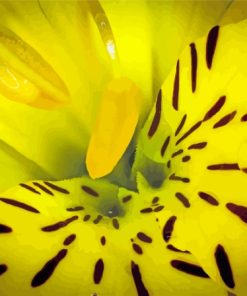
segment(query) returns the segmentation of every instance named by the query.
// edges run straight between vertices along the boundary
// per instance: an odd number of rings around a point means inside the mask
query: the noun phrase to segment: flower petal
[[[145,156],[158,163],[164,165],[166,178],[156,194],[166,196],[166,204],[178,218],[176,225],[177,236],[175,240],[177,247],[188,249],[198,260],[208,274],[215,280],[238,295],[246,295],[247,288],[245,280],[246,268],[245,251],[247,242],[245,237],[247,208],[245,197],[246,177],[246,121],[247,103],[245,91],[247,80],[246,62],[247,32],[247,20],[239,23],[223,27],[215,26],[209,31],[208,35],[187,46],[162,88],[162,102],[159,113],[159,122],[151,136],[149,132],[157,115],[157,102],[141,134],[139,149]],[[161,225],[165,225],[166,219],[160,219]]]
[[[204,34],[211,26],[216,24],[228,6],[229,2],[229,1],[212,2],[210,6],[206,1],[121,1],[117,2],[111,1],[103,1],[101,2],[110,21],[116,40],[119,51],[120,60],[125,74],[133,80],[143,91],[145,95],[144,108],[144,113],[148,111],[153,100],[153,93],[156,93],[182,50],[188,42]],[[150,78],[153,82],[150,90]],[[131,28],[131,32],[128,32],[128,28]]]
[[[2,171],[0,181],[0,189],[5,190],[14,186],[19,183],[35,178],[49,178],[49,174],[43,169],[35,163],[18,152],[12,147],[11,147],[2,141],[0,141],[0,166]]]
[[[168,219],[171,215],[170,211],[162,208],[163,198],[154,201],[153,195],[146,194],[142,196],[103,181],[93,181],[87,178],[82,178],[57,182],[49,182],[37,181],[13,188],[3,193],[0,198],[0,205],[1,217],[0,224],[2,242],[0,250],[4,256],[0,261],[0,265],[4,270],[1,275],[1,295],[36,295],[78,295],[117,295],[121,296],[130,295],[183,295],[189,296],[204,295],[226,295],[225,290],[215,284],[197,263],[194,257],[188,253],[171,246],[167,248],[159,224],[156,220],[161,215]],[[145,208],[151,208],[151,212],[145,212]],[[160,203],[160,209],[153,202]]]
[[[150,31],[150,43],[152,46],[152,70],[153,94],[157,93],[164,80],[170,72],[177,59],[187,44],[199,37],[204,35],[210,27],[217,24],[224,13],[225,13],[230,1],[226,0],[227,1],[212,1],[209,6],[207,1],[147,1],[149,15]]]
[[[223,25],[233,23],[235,23],[243,20],[246,19],[247,15],[247,5],[246,1],[236,0],[230,2],[227,11],[224,15],[220,23]]]

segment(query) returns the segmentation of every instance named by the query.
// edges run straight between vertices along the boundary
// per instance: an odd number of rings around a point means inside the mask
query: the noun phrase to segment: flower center
[[[125,212],[123,208],[122,208],[120,204],[119,199],[115,198],[105,198],[107,199],[99,203],[98,208],[99,206],[98,210],[101,214],[110,218],[124,216]]]

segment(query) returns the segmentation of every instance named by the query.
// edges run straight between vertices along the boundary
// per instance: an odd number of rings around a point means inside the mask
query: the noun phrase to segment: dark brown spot
[[[163,210],[164,208],[165,207],[161,205],[156,207],[155,207],[153,211],[155,212],[159,212]]]
[[[184,251],[177,248],[170,244],[167,245],[167,249],[168,249],[175,252],[184,253],[188,253],[189,255],[190,252],[186,250]]]
[[[192,92],[194,93],[196,89],[197,70],[197,52],[196,48],[195,43],[191,43],[190,45],[191,61],[191,80]]]
[[[83,191],[90,195],[94,197],[98,197],[99,195],[97,192],[90,187],[86,186],[83,186],[81,187]]]
[[[70,245],[76,238],[76,235],[74,234],[69,235],[64,241],[63,244],[66,246]]]
[[[122,202],[125,203],[131,200],[132,196],[130,195],[128,195],[122,198]]]
[[[233,277],[233,275],[229,260],[228,256],[224,248],[219,244],[216,249],[215,254],[216,263],[218,267],[221,277],[224,282],[229,288],[233,288],[235,287],[235,283]]]
[[[103,218],[103,216],[102,215],[98,215],[96,218],[96,219],[93,220],[94,225],[95,224],[98,224]]]
[[[218,206],[219,204],[219,203],[214,197],[207,193],[203,192],[199,192],[198,194],[200,198],[212,205],[214,206]]]
[[[211,69],[214,55],[218,38],[219,30],[219,26],[215,26],[209,31],[207,39],[206,50],[206,61],[208,69]]]
[[[152,238],[147,235],[146,234],[142,232],[138,232],[137,235],[138,239],[139,239],[144,242],[147,243],[152,243]]]
[[[87,214],[87,215],[84,216],[83,221],[85,222],[89,220],[91,216]]]
[[[172,260],[171,262],[171,266],[178,270],[188,274],[204,278],[209,278],[209,277],[205,272],[200,266],[189,263],[179,260]]]
[[[183,135],[180,139],[177,140],[176,145],[177,145],[187,138],[189,136],[194,132],[201,126],[202,122],[203,121],[200,121],[195,124],[185,133]]]
[[[136,253],[140,255],[143,254],[142,248],[137,244],[135,243],[132,244],[133,249]]]
[[[240,170],[240,169],[237,163],[224,163],[222,164],[218,164],[210,165],[206,168],[209,170]]]
[[[156,104],[156,108],[153,120],[151,124],[150,128],[148,132],[148,137],[151,138],[155,133],[159,125],[161,115],[162,101],[162,91],[160,90],[157,97]]]
[[[8,226],[1,224],[0,225],[0,233],[8,233],[12,232],[12,228],[11,228]]]
[[[239,205],[237,205],[233,203],[227,203],[226,205],[227,209],[233,213],[234,214],[238,216],[243,222],[247,223],[247,207]]]
[[[32,288],[33,287],[37,287],[43,284],[50,278],[54,271],[57,266],[62,259],[66,256],[67,252],[67,250],[65,249],[63,249],[59,251],[57,255],[47,262],[43,267],[34,277],[31,283]]]
[[[216,123],[214,124],[213,128],[218,128],[226,125],[231,121],[233,120],[237,112],[238,111],[235,111],[233,112],[229,114],[228,114],[222,118]]]
[[[152,204],[154,204],[158,203],[159,199],[159,197],[154,197],[152,201]]]
[[[174,224],[177,218],[176,216],[171,216],[167,221],[163,228],[163,240],[164,238],[165,242],[168,242],[170,239],[174,228]]]
[[[52,191],[51,191],[47,188],[41,184],[37,182],[33,182],[33,186],[34,185],[46,193],[53,196],[54,195]]]
[[[174,81],[173,89],[173,93],[172,104],[174,109],[177,110],[178,110],[179,91],[179,79],[180,63],[178,59],[176,66],[176,71]]]
[[[172,158],[173,158],[183,153],[183,149],[181,149],[177,151],[172,154]]]
[[[186,121],[187,115],[185,114],[182,119],[175,132],[175,136],[179,136],[178,135],[182,129]]]
[[[19,185],[24,188],[32,192],[32,193],[39,194],[40,196],[41,193],[34,188],[26,184],[20,183]]]
[[[225,103],[226,99],[226,96],[221,96],[217,101],[209,110],[205,115],[203,121],[206,121],[210,119],[218,113],[221,109]]]
[[[242,123],[243,122],[246,122],[247,120],[247,114],[244,114],[241,118]]]
[[[85,208],[81,206],[78,206],[74,207],[65,209],[70,212],[77,211],[85,210],[83,209]]]
[[[141,273],[139,267],[136,263],[132,261],[131,264],[131,269],[132,275],[136,288],[138,296],[149,296],[149,293],[145,286],[143,282]]]
[[[190,181],[190,179],[188,178],[177,176],[173,173],[173,174],[169,176],[169,180],[180,181],[184,183],[189,183]]]
[[[182,162],[187,162],[192,158],[188,155],[187,155],[182,158]]]
[[[72,217],[67,219],[63,221],[58,222],[54,224],[47,226],[41,228],[42,231],[49,232],[56,231],[64,227],[65,227],[74,221],[78,219],[78,216],[74,216]]]
[[[167,168],[170,168],[171,167],[171,163],[170,159],[167,163]]]
[[[153,211],[152,208],[145,208],[141,210],[140,209],[140,213],[145,213],[143,214],[147,213],[151,213]]]
[[[119,223],[118,219],[114,218],[112,221],[112,224],[115,229],[119,229]]]
[[[199,143],[193,144],[188,147],[189,150],[194,149],[202,149],[206,147],[207,146],[207,142],[201,142]]]
[[[106,240],[105,236],[102,236],[100,240],[101,244],[104,246],[106,244]]]
[[[58,192],[65,194],[69,194],[69,191],[61,187],[47,181],[44,181],[45,186],[46,185],[52,189]]]
[[[7,204],[23,209],[30,212],[36,213],[40,213],[37,209],[31,206],[21,202],[17,201],[13,199],[5,198],[0,198],[1,201]]]
[[[189,208],[191,206],[189,201],[187,197],[181,193],[179,192],[178,191],[175,195],[178,199],[184,206],[184,207]]]
[[[8,268],[7,265],[3,264],[0,264],[0,276],[6,272]]]
[[[103,275],[104,267],[104,263],[102,259],[100,259],[96,262],[94,270],[94,274],[93,279],[94,277],[94,282],[95,284],[99,284],[102,279]]]
[[[160,151],[162,158],[164,156],[170,141],[170,136],[168,136],[165,140],[161,148],[161,151]]]

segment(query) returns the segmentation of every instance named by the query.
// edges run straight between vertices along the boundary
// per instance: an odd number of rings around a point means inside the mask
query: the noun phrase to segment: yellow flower
[[[65,107],[52,111],[31,108],[28,106],[7,100],[5,95],[1,100],[2,119],[1,130],[2,137],[1,162],[5,169],[5,175],[1,182],[1,188],[5,189],[21,181],[43,178],[50,179],[59,179],[80,176],[85,172],[84,157],[86,151],[98,104],[107,82],[112,79],[111,66],[97,27],[93,18],[89,13],[86,3],[81,1],[81,9],[77,8],[77,3],[73,1],[64,2],[46,1],[42,2],[30,1],[1,2],[2,29],[15,35],[27,45],[31,47],[54,72],[48,69],[39,67],[40,60],[36,63],[29,50],[25,60],[18,64],[18,70],[22,73],[24,78],[34,81],[38,85],[46,83],[47,88],[52,86],[55,93],[57,84],[64,84],[70,95],[70,103]],[[154,2],[146,3],[133,1],[114,2],[108,1],[103,3],[107,16],[111,23],[119,54],[123,75],[133,80],[144,94],[142,108],[143,112],[142,119],[146,115],[163,80],[175,61],[184,44],[184,36],[189,39],[201,35],[219,19],[227,4],[223,2],[209,6],[205,4],[190,2]],[[13,46],[6,57],[2,54],[3,62],[10,60],[17,68],[16,60],[22,49]],[[206,10],[209,17],[205,20],[203,16]],[[15,99],[26,100],[16,94]],[[7,48],[2,40],[2,51]],[[51,100],[59,99],[56,94]],[[187,35],[189,29],[191,33]]]
[[[2,166],[0,208],[0,294],[4,296],[23,295],[95,295],[99,296],[120,295],[175,295],[246,295],[245,232],[247,210],[244,191],[246,180],[245,134],[246,110],[245,86],[247,78],[246,67],[247,21],[231,24],[245,19],[246,4],[242,2],[154,1],[81,1],[2,1],[0,5],[0,103],[1,109],[0,130],[2,136],[0,146],[0,162]],[[231,25],[220,28],[219,23]]]

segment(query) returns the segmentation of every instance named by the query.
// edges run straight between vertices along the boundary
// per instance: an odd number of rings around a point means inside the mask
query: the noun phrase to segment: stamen
[[[118,56],[117,49],[113,33],[108,19],[100,3],[96,0],[94,1],[88,0],[88,2],[92,15],[97,26],[101,37],[106,49],[108,55],[112,63],[112,67],[114,75],[114,77],[119,77],[121,72],[120,69],[119,60]]]
[[[11,97],[12,100],[25,103],[30,103],[36,100],[40,94],[40,92],[38,88],[32,83],[9,67],[3,64],[1,65],[0,66],[0,92],[6,96],[7,97]]]
[[[91,135],[86,158],[86,163],[89,174],[92,178],[97,178],[102,177],[110,173],[116,165],[124,153],[130,142],[135,130],[138,121],[140,109],[140,103],[142,99],[142,94],[134,82],[129,79],[122,76],[120,66],[115,39],[108,19],[103,9],[98,1],[88,1],[91,12],[99,31],[102,40],[105,46],[108,55],[111,61],[114,79],[109,82],[101,99],[101,103],[97,114],[94,128]]]
[[[8,99],[40,108],[48,109],[67,103],[69,99],[69,93],[64,83],[51,66],[43,58],[37,51],[13,32],[5,28],[1,27],[0,30],[0,93],[4,95]]]

